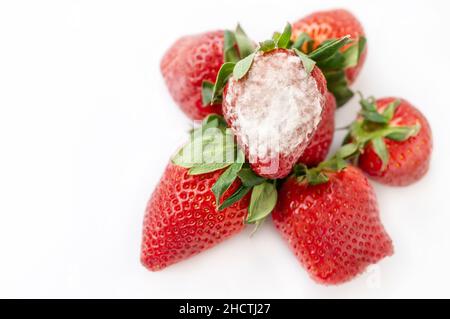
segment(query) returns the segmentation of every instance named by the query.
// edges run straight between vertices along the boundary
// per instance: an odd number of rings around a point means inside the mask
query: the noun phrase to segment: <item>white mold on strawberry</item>
[[[294,165],[308,145],[321,119],[326,93],[326,82],[320,70],[313,66],[312,70],[308,70],[301,58],[293,50],[276,49],[268,52],[258,52],[254,55],[251,67],[246,75],[239,80],[235,76],[231,77],[225,90],[223,101],[223,111],[225,118],[236,136],[239,144],[244,151],[255,172],[262,176],[269,178],[282,178],[288,175]]]

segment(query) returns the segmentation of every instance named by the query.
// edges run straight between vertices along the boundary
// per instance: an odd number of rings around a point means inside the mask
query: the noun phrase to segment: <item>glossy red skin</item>
[[[293,24],[293,35],[294,39],[301,33],[306,32],[315,42],[315,48],[324,41],[329,39],[338,38],[348,35],[353,39],[357,41],[360,36],[364,36],[365,34],[363,27],[356,17],[348,11],[343,9],[336,9],[338,10],[321,11],[313,13],[300,20]],[[365,62],[367,54],[367,43],[366,47],[360,58],[358,65],[346,70],[346,77],[350,85],[355,81],[361,70]],[[344,52],[348,47],[348,46],[343,48]]]
[[[298,163],[302,163],[310,167],[315,166],[325,160],[327,156],[332,143],[335,127],[335,119],[336,101],[333,95],[329,91],[326,95],[326,100],[321,121],[310,143],[298,161]]]
[[[151,271],[157,271],[205,250],[238,233],[243,229],[249,203],[249,194],[236,203],[220,212],[216,210],[215,198],[211,188],[221,174],[223,170],[196,176],[188,175],[188,170],[170,163],[167,167],[159,183],[153,193],[147,205],[143,226],[143,236],[141,250],[141,263]],[[236,181],[224,195],[228,197],[241,185]]]
[[[398,125],[403,126],[414,125],[420,122],[421,128],[418,134],[402,142],[395,141],[385,138],[385,142],[389,153],[389,161],[387,167],[383,170],[381,159],[375,153],[370,142],[359,158],[358,164],[361,169],[373,179],[381,183],[393,186],[407,186],[421,179],[428,171],[433,146],[431,129],[428,122],[421,112],[405,100],[401,99],[401,103],[396,110],[392,121]],[[377,100],[377,106],[379,110],[384,108],[389,104],[397,99],[392,97]]]
[[[271,179],[278,179],[283,178],[290,174],[294,165],[295,165],[300,157],[303,153],[300,144],[299,147],[290,154],[284,154],[282,153],[278,155],[278,166],[273,173],[265,173],[275,160],[273,159],[267,162],[258,161],[254,163],[250,163],[252,170],[261,176]],[[314,67],[310,75],[315,79],[318,90],[324,96],[323,101],[323,109],[325,106],[325,95],[328,93],[326,80],[323,74],[318,67]],[[236,119],[228,116],[228,108],[233,107],[226,103],[228,91],[226,86],[223,95],[223,112],[225,119],[230,127],[233,128],[233,123]],[[242,143],[239,134],[235,134],[237,138],[237,142],[245,152],[247,160],[249,159],[249,154],[248,147]],[[284,49],[277,49],[264,54],[267,55],[282,51],[286,52],[286,54],[295,55],[294,52]],[[239,81],[245,81],[246,77],[245,77]],[[237,99],[234,96],[232,100]]]
[[[221,104],[203,107],[201,89],[203,80],[215,82],[217,74],[224,61],[223,54],[224,31],[215,31],[189,36],[183,37],[176,41],[163,57],[160,68],[171,96],[187,116],[194,120],[200,120],[212,113],[221,114]]]
[[[338,173],[330,173],[328,183],[315,186],[307,185],[305,181],[300,183],[294,178],[289,178],[282,186],[278,194],[278,203],[272,215],[275,226],[286,240],[300,262],[314,280],[322,284],[333,285],[347,282],[365,270],[368,265],[376,263],[385,257],[393,254],[392,242],[381,223],[375,194],[367,179],[358,168],[351,166]]]

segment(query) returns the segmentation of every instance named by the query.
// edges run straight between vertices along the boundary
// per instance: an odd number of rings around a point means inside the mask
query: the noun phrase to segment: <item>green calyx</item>
[[[310,168],[303,164],[297,164],[294,168],[293,174],[297,179],[298,182],[307,182],[308,184],[313,186],[323,184],[328,182],[329,178],[328,173],[335,173],[341,171],[347,167],[347,163],[342,155],[343,155],[343,152],[348,152],[345,149],[341,151],[342,147],[333,157],[319,164],[318,166]]]
[[[235,31],[225,30],[224,33],[224,63],[221,67],[217,75],[215,83],[208,81],[203,81],[202,86],[202,104],[205,106],[221,103],[223,90],[230,76],[234,74],[235,66],[243,72],[242,65],[253,60],[253,58],[246,59],[252,55],[255,50],[255,47],[253,43],[248,37],[240,25],[238,24]]]
[[[357,40],[351,40],[349,35],[338,39],[330,39],[323,42],[314,50],[314,40],[306,33],[301,33],[295,41],[291,41],[292,27],[288,22],[283,31],[274,33],[272,38],[259,43],[257,48],[238,24],[235,31],[226,30],[224,34],[224,63],[217,76],[215,83],[204,81],[202,85],[202,102],[204,106],[220,103],[222,98],[223,90],[228,80],[232,76],[238,80],[242,79],[250,69],[257,52],[268,52],[278,49],[289,49],[294,51],[301,60],[306,70],[309,74],[316,65],[321,69],[327,81],[328,90],[335,96],[338,107],[343,105],[355,95],[349,87],[345,71],[346,69],[357,66],[366,47],[366,37],[361,37]],[[345,51],[340,51],[346,45]]]
[[[276,49],[285,48],[285,49],[289,47],[292,28],[289,22],[284,29],[282,33],[275,33],[271,39],[264,41],[259,43],[258,47],[250,54],[241,60],[237,62],[234,68],[233,72],[233,76],[236,80],[240,80],[247,74],[251,67],[253,63],[254,58],[257,52],[268,52],[272,51]]]
[[[296,177],[298,182],[306,182],[310,185],[314,186],[326,183],[329,181],[329,173],[336,173],[340,172],[345,169],[348,165],[346,160],[358,151],[357,145],[350,143],[341,146],[331,158],[327,160],[322,162],[315,167],[308,167],[303,164],[297,164],[294,168],[293,172],[293,176]]]
[[[277,199],[276,181],[266,179],[254,173],[250,166],[245,160],[245,156],[236,143],[233,135],[222,116],[213,114],[204,119],[201,126],[191,131],[189,140],[172,158],[172,162],[176,165],[188,169],[188,174],[193,175],[198,175],[205,174],[221,170],[223,171],[211,189],[215,197],[217,207],[219,211],[231,206],[237,202],[250,192],[252,193],[246,222],[250,224],[259,224],[272,211],[275,206]],[[238,178],[241,185],[230,195],[224,198],[224,194],[229,190],[231,186]]]
[[[262,42],[256,47],[253,43],[247,36],[239,24],[235,31],[225,31],[224,36],[224,62],[217,75],[215,83],[204,81],[202,84],[202,104],[205,106],[220,103],[222,100],[223,90],[227,82],[231,76],[238,80],[242,79],[248,72],[252,65],[255,56],[257,52],[268,52],[277,48],[286,48],[290,45],[291,29],[291,25],[287,24],[284,31],[272,39]]]
[[[355,66],[359,61],[360,56],[364,49],[365,43],[365,38],[360,38],[359,42],[352,42],[349,36],[323,42],[316,50],[312,50],[313,46],[313,40],[305,33],[300,35],[295,42],[291,42],[292,31],[292,27],[288,22],[282,32],[275,32],[270,40],[260,42],[256,48],[239,25],[234,32],[230,31],[225,31],[224,38],[224,62],[217,75],[215,83],[204,81],[202,84],[202,102],[204,106],[220,103],[222,100],[223,90],[231,75],[237,80],[244,78],[252,66],[255,55],[259,52],[267,53],[277,49],[285,49],[292,50],[300,58],[305,69],[310,74],[316,65],[321,69],[327,80],[329,90],[335,95],[338,106],[345,104],[354,94],[348,87],[344,70],[349,67]],[[348,49],[341,53],[340,49],[350,43],[353,43]]]
[[[345,142],[348,144],[343,145],[354,152],[347,152],[344,157],[346,159],[357,159],[359,155],[363,152],[365,147],[370,143],[378,157],[382,160],[383,166],[383,170],[386,168],[389,161],[389,153],[386,146],[385,139],[389,139],[399,142],[405,141],[413,136],[417,135],[421,128],[419,123],[411,126],[402,126],[393,124],[393,120],[397,107],[401,104],[401,100],[396,100],[389,104],[382,110],[378,110],[375,98],[372,97],[365,99],[361,96],[360,102],[361,106],[360,116],[355,122],[351,124],[349,132]]]
[[[255,48],[254,44],[248,37],[242,27],[238,24],[235,31],[225,30],[224,35],[224,62],[229,62],[236,63],[249,55],[254,52]]]
[[[366,40],[363,36],[357,41],[351,42],[349,38],[344,45],[350,43],[352,44],[343,52],[336,51],[334,55],[331,57],[318,62],[318,66],[322,71],[327,81],[328,90],[335,96],[338,108],[348,102],[354,95],[353,91],[349,87],[345,72],[345,69],[356,66],[359,62],[361,55],[364,50],[366,44]],[[326,41],[320,45],[326,47],[328,41]],[[332,43],[339,40],[330,40]]]
[[[339,172],[347,167],[347,161],[356,161],[367,145],[370,143],[377,155],[382,161],[384,170],[386,168],[389,160],[389,153],[386,146],[385,139],[389,139],[400,142],[405,141],[413,136],[417,135],[420,130],[420,124],[409,126],[401,126],[392,124],[397,107],[400,105],[401,101],[397,99],[381,110],[377,109],[376,100],[372,97],[365,100],[361,95],[361,107],[360,116],[355,122],[350,125],[348,134],[344,141],[344,143],[330,159],[319,164],[318,166],[310,168],[303,164],[297,164],[294,168],[293,176],[295,176],[299,182],[306,182],[310,185],[320,185],[329,181],[329,173],[334,173]]]
[[[383,164],[383,169],[385,169],[389,161],[389,153],[385,141],[387,139],[399,142],[405,141],[419,133],[421,127],[419,123],[411,126],[403,126],[397,125],[394,119],[397,107],[401,104],[401,100],[395,100],[387,105],[381,110],[377,106],[375,98],[372,97],[365,99],[361,96],[359,118],[349,126],[349,132],[343,144],[331,158],[319,164],[318,166],[310,168],[303,164],[297,164],[294,168],[293,174],[299,182],[306,182],[310,185],[320,185],[329,181],[329,173],[339,172],[347,167],[347,161],[353,161],[357,162],[358,158],[369,143]]]
[[[231,132],[227,129],[227,125],[224,119],[220,115],[212,114],[203,120],[201,127],[191,130],[189,140],[172,158],[173,163],[179,166],[189,169],[189,174],[194,175],[204,174],[225,168],[231,165],[237,157],[237,148],[234,142],[234,137]]]
[[[275,32],[271,39],[259,43],[257,48],[238,24],[235,31],[225,31],[224,38],[224,63],[220,69],[215,82],[203,81],[202,86],[202,102],[204,106],[220,103],[222,99],[223,90],[231,75],[237,80],[243,79],[250,69],[257,52],[269,52],[278,49],[284,49],[293,50],[302,61],[303,65],[309,74],[317,64],[327,80],[328,90],[335,96],[338,108],[348,102],[355,95],[349,87],[345,71],[346,69],[357,66],[366,47],[366,37],[361,37],[356,41],[347,36],[337,39],[326,40],[314,50],[314,40],[306,33],[301,33],[295,41],[291,41],[292,33],[292,27],[288,22],[282,32]],[[346,45],[345,51],[340,51]]]
[[[307,33],[301,33],[292,45],[292,48],[296,49],[308,55],[311,59],[315,61],[317,65],[321,70],[327,80],[328,90],[335,96],[338,107],[343,105],[355,95],[349,88],[345,72],[346,69],[358,65],[362,54],[366,46],[366,37],[360,37],[358,41],[352,40],[348,36],[338,39],[329,39],[320,44],[318,48],[313,51],[313,46],[314,42]],[[342,47],[349,45],[342,53],[341,51]]]
[[[350,42],[349,36],[343,37],[339,39],[327,41],[323,43],[315,50],[313,50],[313,41],[306,33],[302,33],[295,42],[291,42],[292,30],[291,26],[288,22],[282,33],[275,32],[271,39],[260,43],[259,46],[259,50],[263,52],[269,52],[273,50],[281,48],[293,50],[302,61],[304,67],[309,74],[313,70],[315,65],[319,66],[322,70],[323,67],[334,67],[338,62],[347,65],[351,62],[338,51]]]
[[[249,224],[258,224],[264,220],[273,210],[277,202],[277,191],[276,186],[274,181],[264,181],[264,182],[253,187],[250,202],[248,213],[247,222]]]
[[[259,43],[257,50],[263,52],[268,52],[272,51],[276,49],[289,49],[291,45],[291,41],[290,40],[292,32],[292,26],[288,23],[287,23],[283,31],[284,32],[275,32],[272,36],[272,38]]]

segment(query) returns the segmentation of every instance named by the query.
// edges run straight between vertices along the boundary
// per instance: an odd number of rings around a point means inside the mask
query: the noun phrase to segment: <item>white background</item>
[[[450,274],[449,143],[450,128],[449,81],[450,68],[448,32],[450,28],[449,1],[255,1],[174,1],[0,1],[0,297],[142,297],[146,298],[245,297],[303,298],[356,297],[449,297]],[[375,185],[383,221],[395,244],[396,254],[350,283],[336,287],[323,287],[312,282],[269,222],[251,239],[249,230],[200,255],[156,273],[147,272],[139,263],[142,218],[146,202],[174,150],[182,143],[191,124],[171,100],[159,72],[159,62],[164,51],[181,35],[220,28],[232,28],[239,20],[253,39],[264,40],[274,31],[312,11],[342,6],[352,10],[364,24],[369,42],[368,60],[355,88],[378,97],[392,95],[407,98],[423,111],[432,125],[435,145],[431,170],[422,181],[408,188],[392,188]],[[358,107],[356,99],[337,113],[337,125],[342,126],[350,122]],[[343,135],[337,134],[335,146]]]

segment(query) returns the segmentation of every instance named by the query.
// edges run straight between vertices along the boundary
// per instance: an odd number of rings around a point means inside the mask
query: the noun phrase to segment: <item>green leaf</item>
[[[370,112],[377,112],[376,100],[372,97],[365,99],[364,98],[360,92],[359,93],[361,97],[360,101],[360,105],[361,105],[363,110]]]
[[[197,165],[197,166],[202,163],[197,161],[203,159],[203,155],[200,151],[203,143],[203,139],[195,135],[199,132],[197,128],[191,133],[191,137],[189,141],[172,157],[172,161],[175,165],[180,166],[186,168],[191,168]]]
[[[341,158],[344,159],[345,159],[356,153],[358,151],[358,147],[357,145],[353,143],[350,143],[343,146],[336,152],[336,156]]]
[[[319,44],[316,49],[318,49],[328,45],[331,43],[332,43],[338,39],[335,38],[329,38],[331,39],[326,39]]]
[[[218,179],[211,189],[213,192],[215,196],[216,200],[216,205],[218,206],[220,205],[220,201],[223,195],[229,188],[236,179],[237,178],[237,174],[241,168],[243,164],[241,163],[234,163],[228,167]]]
[[[351,42],[349,35],[338,39],[331,39],[322,42],[318,48],[308,55],[310,58],[316,61],[317,65],[322,71],[327,81],[328,90],[335,96],[337,106],[340,107],[349,101],[354,95],[353,91],[349,88],[345,72],[347,65],[355,61],[349,61],[358,57],[358,43],[354,45],[356,47],[350,50],[348,48],[344,53],[340,52],[341,48]]]
[[[344,62],[343,67],[346,68],[354,67],[358,64],[360,55],[359,46],[360,41],[356,42],[356,40],[352,45],[345,50],[342,54],[344,58]]]
[[[200,175],[212,172],[228,167],[229,166],[233,164],[229,163],[206,163],[204,164],[196,165],[189,169],[188,174],[191,175]]]
[[[342,155],[348,155],[348,156],[352,154],[348,147],[342,147],[333,157],[328,160],[321,163],[316,167],[311,169],[307,173],[308,179],[315,178],[317,185],[328,181],[328,177],[324,174],[320,175],[319,173],[327,171],[339,172],[340,171],[347,167],[347,163]]]
[[[327,78],[327,84],[328,88],[343,87],[348,87],[347,78],[346,80],[345,72],[335,72],[331,74],[333,74],[334,78],[333,80],[330,79],[329,83]],[[328,77],[328,71],[326,74],[327,74]]]
[[[231,131],[227,130],[227,125],[223,117],[216,114],[211,114],[203,120],[201,127],[194,129],[190,134],[190,139],[172,158],[172,162],[176,165],[191,169],[190,174],[201,174],[217,170],[228,166],[233,163],[232,155],[235,153],[236,145]]]
[[[281,35],[281,33],[279,32],[274,32],[272,36],[272,40],[276,43],[277,43]]]
[[[237,153],[237,158],[235,163],[231,164],[228,169],[223,172],[211,189],[215,196],[216,200],[216,205],[219,206],[222,196],[228,189],[230,187],[237,177],[237,174],[241,169],[245,160],[244,154],[239,149]]]
[[[241,180],[241,181],[244,186],[251,187],[258,185],[266,181],[266,178],[264,178],[254,173],[252,169],[248,167],[244,167],[246,168],[242,168],[238,175]]]
[[[214,87],[212,96],[214,101],[219,95],[223,94],[223,89],[232,73],[234,69],[236,64],[231,62],[225,62],[221,67],[218,73]]]
[[[304,67],[307,73],[310,74],[314,68],[316,63],[305,54],[298,50],[299,49],[293,48],[294,51],[301,60]]]
[[[228,127],[228,125],[223,116],[216,114],[209,114],[202,122],[202,127],[199,129],[205,130],[209,128],[215,127],[218,128],[224,128],[224,129]]]
[[[328,41],[324,43],[318,48],[311,53],[309,55],[310,58],[316,61],[324,60],[327,59],[333,55],[349,42],[350,38],[349,36],[346,36],[339,39],[335,40]]]
[[[287,48],[290,42],[292,30],[291,24],[287,23],[282,33],[276,42],[276,46],[279,48]]]
[[[249,70],[253,62],[254,57],[256,53],[251,54],[245,58],[239,61],[234,68],[233,75],[235,79],[239,80],[245,76]]]
[[[203,81],[202,84],[202,102],[203,106],[207,106],[212,104],[213,98],[214,83],[213,83],[209,81]]]
[[[397,99],[389,104],[385,109],[383,112],[383,116],[387,119],[388,123],[393,118],[395,111],[397,108],[401,103],[401,101]]]
[[[303,50],[302,49],[305,43],[306,43],[312,42],[312,39],[307,33],[303,32],[297,38],[291,47],[299,50]]]
[[[344,145],[351,142],[352,133],[350,128],[350,130],[346,133],[346,135],[344,137],[343,141],[341,145],[341,146],[345,146]],[[349,126],[351,127],[351,125]]]
[[[358,41],[358,63],[360,59],[360,58],[366,47],[367,41],[366,37],[362,36],[361,36]]]
[[[248,187],[241,185],[236,191],[235,193],[234,193],[222,202],[218,209],[220,211],[227,208],[231,206],[235,203],[237,202],[245,196],[252,188],[253,187]]]
[[[308,167],[304,164],[301,163],[294,166],[294,170],[293,171],[295,176],[300,177],[306,176],[308,169]]]
[[[254,236],[254,235],[259,229],[262,225],[266,219],[267,217],[264,218],[259,220],[254,223],[254,228],[250,234],[250,237]]]
[[[362,110],[360,113],[364,118],[367,121],[374,123],[382,124],[386,124],[390,121],[382,114],[381,114],[377,111],[368,111]]]
[[[395,141],[399,141],[400,142],[405,141],[411,137],[417,135],[419,132],[421,128],[420,124],[416,124],[418,125],[410,126],[392,126],[386,129],[383,135],[387,138]]]
[[[345,65],[345,59],[344,55],[339,52],[336,52],[336,53],[329,57],[329,58],[317,61],[317,65],[322,69],[327,70],[333,69],[335,70],[344,69]]]
[[[243,29],[241,25],[239,24],[241,23],[238,23],[235,29],[235,33],[238,34],[242,35],[243,36],[248,37],[246,33]]]
[[[347,83],[345,72],[341,69],[339,70],[323,70],[323,73],[327,81],[327,85],[328,89],[335,97],[338,108],[343,105],[349,101],[354,95],[353,91],[350,90]]]
[[[344,80],[346,85],[346,81],[345,74],[344,70],[324,70],[323,73],[328,82],[333,83],[343,83],[342,79],[343,80]]]
[[[389,154],[385,143],[383,137],[377,137],[371,140],[373,148],[378,157],[382,160],[383,166],[383,170],[386,168],[389,160]]]
[[[214,131],[211,134],[209,130],[203,133],[202,143],[202,150],[203,154],[202,158],[204,163],[233,163],[235,160],[236,146],[233,135],[230,130],[222,130],[220,128],[212,130]]]
[[[240,58],[242,59],[248,56],[255,51],[255,47],[253,43],[248,37],[240,25],[238,24],[235,31],[235,37],[237,44],[239,52]]]
[[[308,170],[306,176],[308,183],[313,186],[325,183],[329,181],[329,179],[327,175],[323,172],[319,170]]]
[[[190,168],[195,164],[190,161],[187,161],[185,160],[183,154],[184,156],[185,150],[184,152],[186,146],[183,146],[171,159],[172,163],[178,166],[185,168]]]
[[[331,164],[328,168],[332,170],[337,172],[341,171],[347,167],[347,163],[343,158],[337,157],[331,162]]]
[[[277,191],[275,185],[269,182],[265,182],[261,184],[254,187],[252,192],[247,219],[247,223],[251,224],[263,219],[271,213],[275,206],[277,201]]]
[[[260,49],[259,50],[263,52],[268,52],[274,50],[276,46],[276,42],[275,44],[274,40],[267,40],[259,43],[260,47]]]
[[[349,88],[346,82],[344,83],[337,83],[329,82],[327,83],[328,89],[334,96],[336,100],[337,107],[340,107],[347,103],[354,95],[353,91]]]
[[[224,62],[231,62],[235,63],[239,61],[239,54],[236,48],[237,43],[236,40],[234,33],[228,30],[224,30]]]
[[[364,121],[358,120],[356,120],[351,124],[349,137],[352,141],[354,143],[360,146],[360,145],[364,145],[373,138],[375,137],[372,133],[365,130],[364,127]]]

